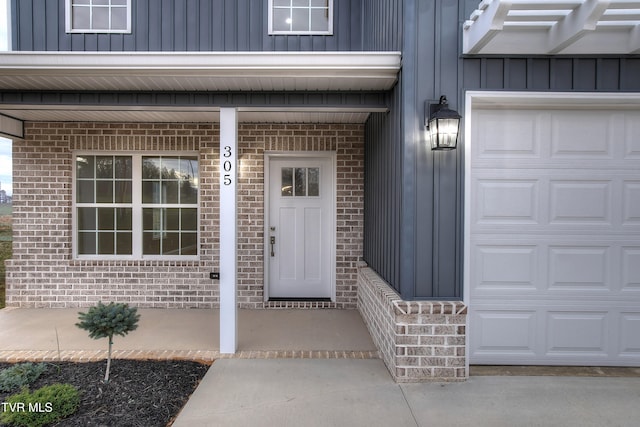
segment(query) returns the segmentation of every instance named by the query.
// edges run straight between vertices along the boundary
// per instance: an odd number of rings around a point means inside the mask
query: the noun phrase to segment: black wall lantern
[[[441,96],[437,104],[427,101],[425,108],[425,124],[427,128],[428,139],[432,150],[452,150],[456,148],[459,131],[460,121],[461,117],[457,111],[449,109],[446,96]]]

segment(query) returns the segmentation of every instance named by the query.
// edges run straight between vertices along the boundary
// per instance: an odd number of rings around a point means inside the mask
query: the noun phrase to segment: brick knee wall
[[[25,140],[14,140],[13,149],[14,227],[13,258],[7,261],[7,305],[27,307],[81,307],[93,305],[98,301],[126,302],[139,307],[180,308],[210,308],[219,306],[218,282],[209,279],[209,272],[218,270],[219,248],[219,189],[218,172],[219,150],[219,126],[214,124],[90,123],[54,123],[32,122],[25,124]],[[72,254],[72,150],[133,152],[138,151],[194,151],[200,154],[200,258],[196,261],[98,261],[74,260]],[[362,125],[327,124],[242,124],[238,127],[240,170],[238,185],[238,301],[242,308],[266,308],[264,301],[263,241],[264,233],[264,151],[334,151],[337,158],[337,195],[336,301],[331,307],[356,308],[357,261],[362,257],[364,186],[364,130]]]
[[[362,264],[358,274],[358,308],[364,319],[381,356],[394,379],[398,382],[411,382],[441,380],[450,381],[464,380],[468,376],[465,353],[466,325],[467,307],[462,302],[430,301],[403,301],[393,289],[371,269]]]

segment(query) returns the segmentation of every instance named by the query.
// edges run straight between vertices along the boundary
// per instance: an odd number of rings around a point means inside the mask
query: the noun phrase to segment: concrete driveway
[[[258,360],[226,359],[215,362],[175,422],[174,427],[199,426],[489,426],[581,426],[638,426],[640,422],[640,378],[540,376],[471,376],[467,382],[448,383],[395,384],[381,360],[324,359],[280,359]]]

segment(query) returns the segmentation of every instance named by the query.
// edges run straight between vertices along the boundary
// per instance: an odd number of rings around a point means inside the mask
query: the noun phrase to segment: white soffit
[[[47,52],[22,52],[0,53],[0,90],[61,90],[134,91],[289,91],[388,90],[395,84],[401,63],[400,52]]]
[[[10,133],[11,128],[1,119],[11,120],[16,124],[20,124],[24,121],[101,122],[151,122],[184,123],[219,123],[219,107],[184,107],[174,108],[152,107],[115,107],[88,105],[79,106],[13,105],[0,105],[0,133],[20,135],[16,132]],[[238,121],[245,123],[364,123],[371,112],[386,112],[386,109],[335,108],[300,107],[287,109],[277,108],[255,108],[243,107],[238,109]]]
[[[640,1],[626,0],[483,0],[463,25],[463,54],[541,54],[545,55],[562,54],[640,54]]]

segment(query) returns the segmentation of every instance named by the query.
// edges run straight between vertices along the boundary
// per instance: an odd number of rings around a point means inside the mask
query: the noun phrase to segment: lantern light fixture
[[[449,109],[446,96],[442,95],[437,103],[428,101],[425,104],[425,125],[427,129],[427,136],[432,150],[451,150],[456,149],[461,117],[457,111]]]

